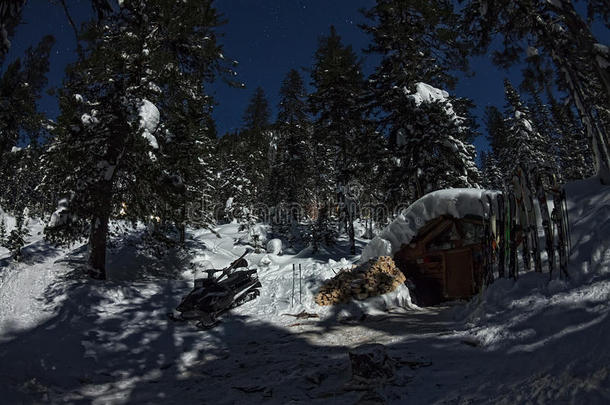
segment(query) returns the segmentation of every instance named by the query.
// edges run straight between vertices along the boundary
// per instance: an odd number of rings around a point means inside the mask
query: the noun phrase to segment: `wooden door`
[[[471,249],[459,249],[445,252],[445,298],[466,298],[472,296],[474,292],[473,261]]]

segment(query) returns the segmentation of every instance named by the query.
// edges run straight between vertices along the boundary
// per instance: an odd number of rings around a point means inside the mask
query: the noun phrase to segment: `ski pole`
[[[295,280],[295,273],[296,269],[295,268],[295,264],[293,264],[292,267],[292,294],[291,303],[291,307],[293,307],[294,299]]]
[[[302,304],[302,271],[301,264],[299,264],[299,303]]]

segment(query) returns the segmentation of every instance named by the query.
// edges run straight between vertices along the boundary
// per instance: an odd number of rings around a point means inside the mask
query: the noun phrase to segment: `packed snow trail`
[[[3,332],[21,330],[26,330],[34,326],[44,319],[44,315],[47,311],[47,306],[39,299],[56,277],[57,268],[46,263],[29,265],[25,264],[8,264],[6,257],[0,267],[4,269],[0,273],[0,309],[0,328]]]
[[[64,252],[49,246],[38,236],[42,229],[42,223],[33,220],[30,224],[30,235],[27,239],[28,244],[22,248],[23,258],[21,263],[14,262],[10,257],[10,251],[0,247],[0,331],[4,331],[0,336],[0,343],[6,333],[21,330],[26,330],[34,326],[47,317],[52,315],[47,306],[41,299],[43,294],[56,278],[61,267],[52,262],[63,256]],[[9,231],[14,225],[14,219],[0,209],[0,215],[6,216]]]

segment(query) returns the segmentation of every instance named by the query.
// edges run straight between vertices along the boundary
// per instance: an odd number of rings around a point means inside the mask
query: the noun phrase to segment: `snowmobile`
[[[209,277],[194,279],[194,289],[184,297],[173,313],[168,314],[170,319],[176,321],[192,321],[199,329],[207,329],[216,326],[219,322],[218,317],[226,312],[259,296],[261,285],[259,281],[256,269],[247,269],[248,263],[244,258],[250,251],[248,250],[228,267],[224,269],[215,269],[205,270]],[[217,277],[213,276],[217,273],[222,273]],[[244,270],[235,270],[239,268],[247,268]]]

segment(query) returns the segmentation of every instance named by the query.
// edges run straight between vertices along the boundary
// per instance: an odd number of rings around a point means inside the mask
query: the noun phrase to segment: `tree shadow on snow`
[[[85,280],[68,280],[62,297],[56,288],[47,292],[47,300],[58,302],[55,312],[44,322],[29,330],[13,332],[10,341],[0,344],[0,390],[7,403],[29,403],[39,401],[54,403],[180,403],[257,403],[262,402],[355,403],[364,393],[345,388],[350,376],[348,347],[312,338],[305,333],[233,314],[223,317],[222,323],[211,330],[201,331],[188,324],[169,322],[165,317],[188,288],[183,282],[175,281],[131,284]],[[449,321],[431,311],[415,314],[393,313],[356,322],[321,326],[323,333],[354,334],[362,333],[362,339],[352,340],[353,345],[375,342],[375,336],[361,331],[367,330],[395,337],[385,341],[387,350],[397,364],[397,378],[378,390],[388,403],[400,403],[409,397],[428,402],[433,401],[492,403],[507,391],[526,383],[531,375],[540,371],[536,364],[550,351],[510,353],[510,348],[486,350],[438,330],[449,325]],[[581,338],[587,331],[585,327],[571,335],[562,335],[553,342],[554,347],[571,347],[571,340]],[[608,319],[603,319],[604,333],[608,331]]]
[[[287,328],[235,314],[227,314],[217,327],[203,332],[188,324],[170,322],[165,316],[190,289],[190,282],[169,279],[168,275],[176,275],[184,262],[176,263],[168,270],[147,255],[140,256],[126,247],[113,252],[118,259],[112,266],[122,265],[131,278],[101,282],[78,277],[78,271],[52,285],[43,298],[55,308],[42,323],[30,329],[5,333],[6,340],[0,344],[0,398],[7,403],[204,403],[218,404],[241,403],[355,403],[364,393],[346,388],[350,375],[348,347],[333,340],[333,336],[351,335],[351,346],[382,340],[397,366],[397,379],[378,389],[387,403],[419,402],[492,403],[508,398],[508,402],[520,402],[521,387],[531,387],[531,393],[544,401],[545,390],[535,390],[539,372],[557,375],[567,369],[551,370],[552,365],[576,365],[590,371],[584,363],[598,355],[597,361],[606,361],[609,352],[603,346],[610,338],[610,322],[607,313],[597,313],[589,306],[574,303],[548,310],[559,311],[580,327],[567,332],[554,325],[542,326],[550,312],[539,312],[514,320],[512,334],[534,329],[536,333],[521,342],[530,346],[487,349],[450,331],[454,328],[449,311],[427,311],[396,313],[364,317],[358,306],[333,307],[330,316],[308,328]],[[582,385],[562,394],[568,399],[584,401],[587,387]],[[571,352],[579,340],[588,342],[575,353]],[[73,255],[77,263],[85,251],[77,250]],[[168,256],[168,261],[188,259]],[[586,357],[587,349],[596,351]],[[557,356],[557,360],[549,361],[549,356]]]
[[[17,262],[13,260],[11,256],[0,259],[0,268],[7,268],[12,263],[30,265],[41,264],[53,257],[59,256],[61,252],[60,249],[49,244],[43,240],[40,240],[23,247],[21,251],[21,259]]]
[[[327,391],[347,378],[347,359],[344,348],[315,346],[285,330],[263,322],[254,322],[245,317],[229,315],[213,330],[201,331],[188,324],[175,323],[166,319],[166,312],[173,309],[184,292],[184,285],[178,282],[126,284],[68,279],[62,297],[57,288],[48,291],[47,300],[58,302],[54,313],[45,321],[32,329],[12,332],[7,342],[0,344],[0,392],[7,403],[30,403],[38,401],[52,403],[89,403],[94,400],[103,403],[243,403],[269,398],[285,404],[292,396],[304,400],[322,386]],[[338,392],[355,400],[358,394]],[[309,375],[312,370],[322,372],[321,376]],[[321,383],[323,379],[337,383],[333,385]],[[333,392],[318,393],[324,399]]]

